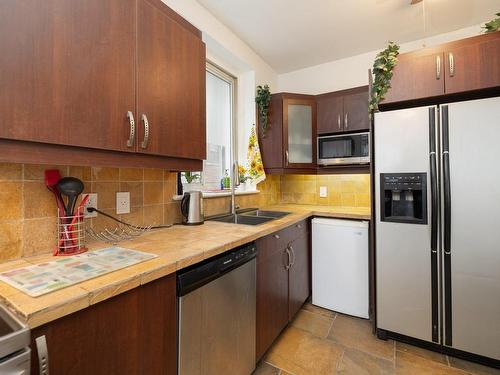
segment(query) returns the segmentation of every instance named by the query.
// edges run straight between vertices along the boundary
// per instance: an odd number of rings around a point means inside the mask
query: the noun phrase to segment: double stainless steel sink
[[[249,225],[257,225],[262,224],[269,221],[281,218],[291,213],[289,212],[264,210],[254,209],[239,210],[236,214],[231,214],[214,217],[207,220],[229,223]]]

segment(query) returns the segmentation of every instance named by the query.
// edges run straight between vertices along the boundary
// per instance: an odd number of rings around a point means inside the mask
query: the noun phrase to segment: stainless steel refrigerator
[[[500,97],[376,113],[375,118],[374,139],[376,221],[376,280],[377,332],[380,337],[389,337],[421,345],[495,366],[500,366]]]

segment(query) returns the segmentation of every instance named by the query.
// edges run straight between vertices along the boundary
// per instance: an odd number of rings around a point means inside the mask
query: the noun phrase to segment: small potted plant
[[[196,190],[201,191],[202,190],[201,179],[201,173],[197,172],[191,172],[187,171],[189,172],[183,172],[182,174],[183,180],[182,184],[183,192],[198,191]]]
[[[240,165],[239,168],[239,175],[240,189],[244,191],[248,190],[248,186],[247,182],[248,182],[250,178],[247,174],[247,170],[244,166]]]

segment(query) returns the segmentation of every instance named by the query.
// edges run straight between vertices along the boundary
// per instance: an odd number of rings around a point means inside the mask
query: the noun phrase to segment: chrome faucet
[[[233,167],[231,173],[232,174],[231,179],[231,214],[235,215],[236,214],[236,210],[240,208],[240,207],[235,204],[235,188],[240,185],[239,176],[239,166],[237,161],[233,162]]]

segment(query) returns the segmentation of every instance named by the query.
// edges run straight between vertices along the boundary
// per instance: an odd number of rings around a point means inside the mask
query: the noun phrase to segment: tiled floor
[[[490,368],[390,340],[384,341],[377,339],[371,332],[371,326],[368,321],[332,312],[307,303],[292,323],[280,336],[255,371],[253,375],[282,375],[365,374],[440,374],[444,375],[455,374],[500,375],[500,370]]]

